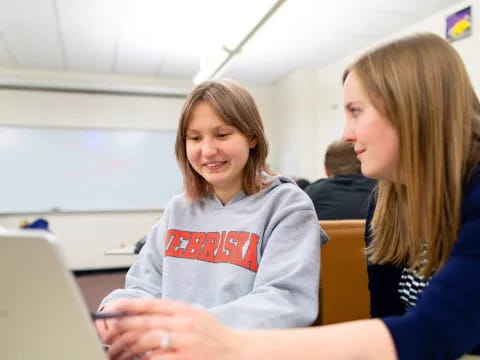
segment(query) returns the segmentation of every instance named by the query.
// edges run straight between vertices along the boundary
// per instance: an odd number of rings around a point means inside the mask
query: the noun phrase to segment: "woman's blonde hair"
[[[397,171],[401,180],[398,184],[380,180],[374,215],[371,224],[372,241],[367,252],[372,263],[390,263],[407,266],[412,269],[419,269],[420,275],[429,276],[444,264],[458,235],[460,225],[462,193],[463,187],[473,167],[480,162],[480,105],[460,56],[445,40],[435,34],[418,34],[389,43],[365,54],[345,71],[343,77],[343,82],[350,72],[354,72],[362,85],[366,94],[376,109],[390,120],[396,129],[399,137],[399,161]]]
[[[176,157],[183,174],[185,192],[187,197],[192,200],[202,199],[213,191],[212,186],[194,170],[187,158],[186,143],[186,133],[194,109],[198,103],[208,103],[225,123],[236,128],[250,140],[254,140],[256,144],[254,148],[250,149],[249,157],[243,171],[243,181],[242,186],[245,193],[250,194],[258,192],[262,188],[261,171],[268,171],[266,163],[268,152],[268,145],[262,121],[253,97],[247,89],[232,80],[222,80],[220,81],[208,81],[200,84],[190,93],[184,104],[181,114],[177,132],[175,148]]]

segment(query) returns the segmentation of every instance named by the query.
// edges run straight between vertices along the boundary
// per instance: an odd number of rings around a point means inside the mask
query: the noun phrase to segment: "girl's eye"
[[[186,138],[189,140],[192,141],[198,141],[200,138],[197,136],[190,136]]]
[[[217,136],[221,138],[224,138],[228,136],[229,135],[231,134],[227,133],[219,133]]]

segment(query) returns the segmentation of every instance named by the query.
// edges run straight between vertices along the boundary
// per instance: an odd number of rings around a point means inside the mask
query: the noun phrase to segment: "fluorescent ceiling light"
[[[266,11],[250,30],[247,31],[242,34],[239,40],[225,42],[216,52],[213,56],[209,58],[206,62],[201,64],[200,70],[193,79],[194,83],[197,84],[209,79],[216,79],[220,77],[226,69],[227,64],[231,61],[234,56],[241,52],[242,48],[250,39],[270,18],[281,6],[286,0],[276,0],[272,6]]]

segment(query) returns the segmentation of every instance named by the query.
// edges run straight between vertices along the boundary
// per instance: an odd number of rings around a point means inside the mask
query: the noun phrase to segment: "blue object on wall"
[[[47,220],[42,218],[38,218],[30,223],[28,223],[23,226],[22,225],[22,229],[29,229],[50,231],[49,226],[49,224]]]

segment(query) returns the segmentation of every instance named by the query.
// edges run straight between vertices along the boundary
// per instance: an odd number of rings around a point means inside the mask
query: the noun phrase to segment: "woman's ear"
[[[256,147],[254,146],[256,146],[258,142],[256,138],[252,137],[250,137],[249,142],[249,148],[252,149]]]

